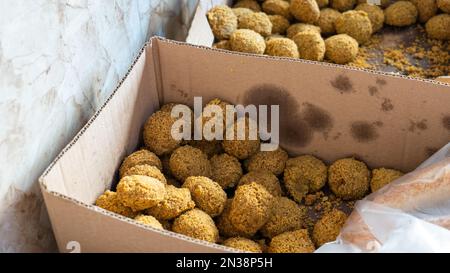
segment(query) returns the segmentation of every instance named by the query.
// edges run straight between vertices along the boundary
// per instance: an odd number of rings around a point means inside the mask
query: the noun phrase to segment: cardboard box
[[[450,141],[450,88],[448,84],[397,76],[322,63],[251,55],[216,50],[153,37],[148,45],[144,48],[127,75],[104,105],[47,169],[40,179],[40,184],[60,251],[66,252],[74,246],[79,246],[82,252],[224,252],[230,249],[196,240],[172,232],[156,230],[136,223],[130,219],[108,212],[93,205],[97,197],[117,181],[117,171],[124,157],[134,151],[140,143],[142,127],[148,117],[163,103],[176,102],[192,105],[194,96],[201,96],[205,102],[216,97],[235,103],[250,104],[280,105],[281,115],[281,144],[293,156],[303,154],[314,154],[329,163],[337,159],[353,155],[363,160],[372,168],[384,166],[396,168],[406,172],[411,171],[435,151]]]

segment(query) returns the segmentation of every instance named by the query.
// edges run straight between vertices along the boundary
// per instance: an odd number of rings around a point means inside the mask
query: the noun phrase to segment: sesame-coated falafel
[[[316,1],[314,0],[291,0],[290,10],[292,15],[299,21],[305,23],[313,24],[317,22],[320,16],[320,10],[318,5]]]
[[[191,176],[186,179],[182,187],[188,189],[191,193],[192,198],[198,208],[199,208],[212,217],[215,217],[219,215],[223,212],[227,199],[227,195],[220,185],[212,180],[206,177],[196,176]]]
[[[133,211],[132,209],[126,206],[121,203],[117,196],[117,193],[109,190],[107,190],[107,191],[98,197],[96,201],[95,205],[104,209],[121,215],[130,218],[134,218],[138,213]]]
[[[353,38],[346,34],[341,34],[332,36],[325,40],[326,50],[325,56],[329,60],[337,64],[344,64],[348,63],[352,61],[357,57],[359,50],[358,42]]]
[[[362,11],[351,10],[351,11],[344,12],[341,16],[337,18],[335,22],[336,32],[339,34],[346,34],[352,37],[357,40],[359,44],[363,44],[367,43],[370,39],[373,32],[372,24],[366,12]]]
[[[125,172],[124,171],[123,177],[133,175],[137,175],[146,176],[158,179],[158,180],[164,184],[167,184],[167,180],[163,174],[157,167],[145,164],[146,165],[137,165],[129,169]]]
[[[306,213],[306,209],[301,207],[295,202],[288,198],[284,197],[279,197],[275,199],[271,215],[268,221],[261,229],[262,235],[268,238],[271,238],[285,232],[297,230],[303,228],[303,219]]]
[[[323,39],[320,34],[314,31],[305,31],[299,33],[293,37],[293,40],[297,45],[299,53],[299,58],[308,60],[317,61],[322,61],[325,55],[326,48],[325,43]]]
[[[287,29],[287,37],[291,39],[297,34],[304,31],[310,31],[308,30],[315,31],[320,34],[321,32],[321,30],[319,26],[309,24],[301,23],[297,23],[292,25]]]
[[[260,141],[259,136],[257,130],[257,126],[256,122],[249,118],[245,117],[238,119],[234,124],[233,128],[234,136],[234,140],[229,140],[227,139],[222,142],[222,145],[225,152],[241,160],[245,160],[254,154],[259,150],[260,146]],[[238,132],[241,128],[245,128],[245,133]],[[231,128],[227,128],[227,130],[231,130]]]
[[[184,181],[187,177],[194,176],[200,176],[211,177],[211,167],[210,163],[206,154],[199,149],[186,145],[175,150],[172,154],[170,158],[169,165],[172,173],[177,180]]]
[[[338,160],[332,164],[329,168],[328,175],[328,181],[331,191],[337,196],[345,200],[356,200],[361,198],[365,196],[369,189],[369,184],[370,172],[367,167],[363,162],[356,160],[352,158],[347,158]]]
[[[380,169],[376,169],[372,170],[372,175],[370,183],[370,187],[372,192],[374,192],[380,189],[395,180],[403,176],[402,172],[396,170],[383,168],[378,168]]]
[[[251,10],[255,12],[259,12],[261,11],[261,7],[257,1],[253,0],[240,0],[232,7],[235,8],[246,8]]]
[[[418,11],[415,5],[408,1],[397,1],[388,7],[384,10],[385,16],[385,20],[386,24],[399,27],[408,26],[416,23],[418,15]]]
[[[319,26],[323,35],[331,35],[336,33],[335,23],[336,19],[342,14],[338,11],[330,8],[326,8],[321,10],[321,14],[318,23]]]
[[[255,12],[253,13],[245,14],[240,17],[239,24],[239,29],[249,29],[254,31],[265,37],[270,35],[272,32],[272,27],[273,27],[272,23],[269,18],[268,15],[262,12]]]
[[[265,54],[270,56],[285,57],[293,58],[297,58],[299,57],[298,48],[296,44],[291,40],[287,38],[271,38],[273,39],[268,39],[266,42],[266,50]]]
[[[276,149],[278,150],[272,151],[261,151],[249,158],[248,165],[247,167],[248,171],[256,171],[260,170],[272,172],[275,176],[282,174],[285,168],[286,162],[288,159],[288,153],[281,148]]]
[[[219,40],[224,40],[229,39],[232,33],[237,29],[238,25],[238,20],[236,16],[233,12],[228,6],[224,5],[220,5],[215,7],[214,7],[207,13],[207,17],[213,33],[215,38]]]
[[[186,211],[194,208],[195,204],[191,197],[190,189],[182,188],[178,188],[171,185],[166,185],[166,195],[163,201],[162,201],[155,206],[147,209],[147,213],[155,217],[160,220],[171,220],[177,217]]]
[[[117,186],[117,196],[121,203],[130,208],[134,211],[141,211],[152,207],[156,205],[160,202],[164,200],[166,193],[165,186],[162,182],[157,179],[150,177],[144,176],[134,175],[132,176],[126,176],[122,178]]]
[[[212,243],[216,243],[219,239],[219,233],[217,228],[212,218],[206,213],[198,209],[193,209],[184,213],[177,218],[175,220],[172,226],[172,231],[197,239],[207,241]]]
[[[133,153],[124,159],[124,160],[120,167],[119,171],[120,177],[123,177],[124,173],[129,169],[137,165],[143,165],[145,164],[157,167],[160,170],[162,170],[162,165],[161,161],[158,157],[158,156],[151,152],[145,149],[143,149]]]
[[[230,42],[231,50],[239,52],[258,54],[264,54],[266,47],[265,41],[263,37],[258,33],[252,30],[246,29],[239,29],[232,34],[230,38]]]
[[[228,199],[226,203],[225,207],[222,213],[219,217],[217,217],[216,223],[221,235],[227,237],[244,237],[249,238],[253,236],[254,235],[250,233],[245,231],[241,231],[237,229],[233,226],[231,222],[230,215],[231,206],[233,199]]]
[[[250,183],[250,184],[239,186],[235,192],[235,195],[232,202],[229,216],[232,224],[239,231],[251,234],[255,234],[269,220],[273,203],[273,196],[262,186],[256,183]]]
[[[385,16],[383,11],[379,6],[371,4],[360,4],[354,9],[366,12],[372,25],[372,29],[373,33],[377,32],[378,31],[383,27],[385,19]]]
[[[311,253],[315,251],[314,245],[310,238],[307,229],[302,229],[300,230],[292,231],[283,233],[274,237],[271,241],[268,250],[269,253]]]
[[[313,240],[317,247],[319,247],[326,243],[330,242],[335,241],[340,232],[341,229],[344,225],[347,219],[347,215],[339,210],[335,209],[330,212],[325,214],[314,226],[312,236]]]
[[[277,177],[272,173],[266,170],[260,170],[256,171],[251,171],[244,175],[240,180],[238,185],[240,186],[249,184],[253,182],[263,186],[269,193],[275,197],[278,197],[282,195],[282,191],[280,183]]]
[[[138,215],[133,219],[140,223],[146,225],[150,226],[157,229],[164,229],[162,225],[157,219],[152,216],[146,215]]]
[[[231,188],[235,186],[239,181],[243,174],[243,170],[242,169],[241,164],[238,159],[234,157],[224,153],[225,154],[216,155],[211,158],[212,176],[211,175],[212,180],[216,182],[224,189]]]
[[[282,0],[267,0],[262,4],[262,8],[265,13],[269,15],[278,15],[282,16],[288,20],[292,20],[292,16],[290,10],[290,3],[286,1]]]
[[[331,5],[330,5],[332,8],[341,12],[344,12],[353,9],[356,4],[356,0],[331,0]]]
[[[272,34],[284,34],[289,27],[290,25],[289,21],[284,17],[279,15],[270,15],[268,16],[272,24]]]
[[[441,14],[431,18],[426,24],[426,30],[428,37],[432,39],[444,40],[450,40],[450,15],[448,14]]]
[[[247,252],[260,253],[262,253],[262,249],[260,245],[257,243],[249,239],[241,237],[234,237],[226,240],[222,243],[225,246]]]

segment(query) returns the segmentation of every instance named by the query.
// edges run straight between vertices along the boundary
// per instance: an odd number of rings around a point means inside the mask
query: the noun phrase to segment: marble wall
[[[123,77],[132,61],[150,35],[156,34],[183,41],[198,0],[1,0],[0,5],[0,252],[32,252],[56,250],[50,227],[37,183],[37,178],[60,151],[72,138],[111,93],[119,80]]]

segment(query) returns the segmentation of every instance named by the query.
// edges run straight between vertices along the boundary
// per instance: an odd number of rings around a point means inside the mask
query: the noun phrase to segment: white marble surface
[[[20,252],[55,251],[55,245],[37,183],[37,179],[52,160],[107,98],[149,36],[156,34],[181,40],[185,37],[197,0],[1,0],[0,5],[0,252]]]

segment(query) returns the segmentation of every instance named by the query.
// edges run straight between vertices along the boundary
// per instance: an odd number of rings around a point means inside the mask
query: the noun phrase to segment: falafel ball
[[[146,176],[134,175],[130,176],[126,176],[122,178],[117,186],[117,196],[121,203],[130,208],[134,211],[141,211],[152,207],[156,205],[160,202],[164,200],[166,192],[164,184],[160,181],[158,179]]]
[[[240,21],[240,20],[243,15],[250,14],[254,12],[254,11],[251,10],[247,8],[232,8],[232,10],[237,17],[238,21],[238,26]]]
[[[164,229],[162,225],[155,217],[147,215],[139,215],[135,217],[134,220],[142,224],[150,226],[157,229]]]
[[[320,34],[321,32],[321,30],[319,26],[309,24],[301,23],[297,23],[292,25],[287,29],[287,36],[290,40],[291,39],[297,34],[304,31],[310,31],[308,30],[315,31]]]
[[[177,180],[183,181],[187,178],[191,176],[200,176],[211,177],[211,167],[210,163],[206,154],[199,149],[187,145],[179,148],[175,150],[172,154],[170,158],[169,165],[172,173]]]
[[[193,209],[184,213],[177,218],[175,220],[172,226],[172,231],[181,234],[197,239],[207,241],[212,243],[216,243],[219,239],[219,233],[217,228],[212,218],[206,213],[199,209]]]
[[[356,0],[331,0],[331,6],[332,8],[341,12],[346,12],[344,11],[352,10],[356,4]]]
[[[385,8],[390,5],[392,1],[390,0],[381,0],[380,3],[381,5],[380,6],[384,8]],[[359,5],[360,4],[362,3],[366,3],[369,1],[367,0],[358,0]]]
[[[237,158],[224,153],[225,154],[216,155],[211,158],[212,176],[211,175],[212,180],[216,181],[223,189],[231,188],[235,186],[239,181],[243,174],[243,171],[240,163]]]
[[[206,177],[196,176],[191,176],[186,179],[182,187],[188,189],[191,193],[192,198],[198,208],[199,208],[208,214],[212,217],[216,217],[222,213],[226,204],[227,196],[225,192],[219,184],[210,179]]]
[[[299,21],[305,23],[313,24],[317,22],[319,20],[320,14],[320,10],[318,5],[316,1],[314,0],[291,0],[290,11],[293,16]]]
[[[273,26],[271,21],[267,14],[266,14],[262,12],[255,12],[253,13],[245,14],[240,17],[239,24],[239,29],[249,29],[254,31],[265,37],[268,36],[272,33],[272,28]]]
[[[299,58],[303,59],[315,61],[322,61],[325,55],[326,48],[325,43],[323,39],[319,33],[312,31],[305,31],[301,32],[294,36],[293,40],[297,45],[299,53]]]
[[[223,152],[221,141],[217,141],[215,140],[211,141],[205,140],[193,140],[188,142],[188,145],[201,150],[204,153],[210,158]]]
[[[341,16],[337,18],[335,22],[336,32],[339,34],[346,34],[352,37],[357,40],[359,44],[363,44],[367,43],[370,39],[373,32],[372,25],[368,15],[365,11],[358,11],[352,10],[350,11],[344,12]]]
[[[277,177],[272,173],[266,170],[259,170],[257,171],[251,171],[244,175],[240,180],[238,186],[247,185],[253,182],[263,186],[272,196],[277,197],[281,196],[282,195],[282,191],[280,183]]]
[[[288,160],[288,153],[281,148],[276,149],[278,150],[272,151],[261,151],[249,158],[247,169],[249,172],[254,171],[263,170],[271,172],[277,176],[283,173],[286,165],[286,161]]]
[[[227,237],[244,237],[249,238],[253,236],[253,234],[244,231],[244,232],[240,231],[233,226],[230,219],[230,214],[231,206],[233,199],[228,199],[226,203],[225,207],[222,213],[217,219],[216,223],[221,235]]]
[[[224,40],[229,39],[232,33],[237,30],[238,24],[238,20],[232,9],[225,5],[220,5],[212,8],[207,14],[208,20],[215,38],[218,40]]]
[[[279,15],[270,15],[268,16],[272,24],[272,34],[284,34],[289,27],[290,25],[289,21],[284,17]]]
[[[235,8],[246,8],[251,10],[255,12],[259,12],[261,11],[261,7],[257,1],[253,0],[240,0],[232,7]]]
[[[355,200],[360,199],[365,196],[369,189],[369,182],[370,172],[367,167],[365,163],[359,161],[352,158],[347,158],[338,160],[332,164],[329,168],[328,175],[328,183],[332,192],[337,196],[345,200]]]
[[[135,218],[138,213],[133,211],[132,209],[126,206],[121,203],[117,196],[117,193],[109,190],[105,192],[97,198],[95,205],[106,210],[116,213],[129,218]]]
[[[327,213],[314,225],[312,237],[317,247],[319,247],[329,242],[335,241],[340,232],[341,229],[344,225],[347,219],[347,215],[339,210],[335,209],[328,213]]]
[[[263,252],[261,247],[259,244],[252,240],[246,238],[240,237],[234,237],[226,240],[222,243],[225,246],[247,252],[259,253]]]
[[[155,206],[147,209],[147,213],[155,217],[160,220],[171,220],[177,217],[186,211],[194,208],[195,204],[191,196],[189,189],[183,188],[178,188],[171,185],[166,185],[166,195],[163,201],[162,201]]]
[[[327,179],[327,166],[322,161],[315,157],[310,155],[305,155],[287,160],[286,167],[284,174],[284,183],[290,195],[295,201],[300,202],[309,193],[317,192],[318,191],[325,186]]]
[[[335,23],[336,19],[342,14],[338,11],[330,8],[326,8],[321,10],[321,13],[318,24],[320,28],[323,35],[331,35],[336,33]]]
[[[158,168],[160,170],[162,170],[162,165],[161,161],[158,157],[158,156],[151,152],[145,149],[143,149],[133,153],[124,159],[124,160],[120,167],[119,171],[120,177],[123,177],[124,173],[129,169],[137,165],[145,165],[143,164],[154,166]]]
[[[291,39],[285,38],[273,38],[266,41],[266,50],[265,54],[272,56],[282,57],[297,58],[299,57],[298,48],[296,44]]]
[[[437,2],[437,7],[440,9],[444,12],[448,14],[450,14],[450,0],[439,0],[435,1]]]
[[[158,180],[164,184],[167,184],[167,180],[163,174],[157,167],[145,164],[146,165],[137,165],[129,169],[125,172],[124,171],[123,177],[133,175],[139,175],[146,176],[158,179]]]
[[[246,29],[240,29],[236,31],[231,35],[230,42],[231,50],[234,51],[247,53],[260,54],[264,54],[266,47],[265,41],[263,37],[258,33],[252,30]]]
[[[432,39],[444,40],[450,40],[450,15],[448,14],[441,14],[431,18],[426,24],[426,30],[428,37]]]
[[[415,5],[408,1],[397,1],[388,7],[384,10],[385,16],[385,21],[388,25],[401,27],[406,26],[412,25],[416,23],[418,15],[418,11]]]
[[[417,8],[419,16],[419,20],[421,23],[425,23],[431,18],[436,15],[438,11],[438,7],[437,3],[439,3],[439,0],[410,0]]]
[[[245,160],[254,154],[259,150],[260,146],[260,140],[258,135],[257,126],[256,122],[249,118],[245,117],[237,119],[234,123],[233,129],[227,127],[227,131],[232,130],[234,140],[229,140],[227,139],[222,142],[222,145],[225,152],[241,160]],[[243,128],[245,128],[245,135],[238,131]]]
[[[262,8],[265,13],[269,15],[278,15],[282,16],[288,20],[292,20],[292,16],[290,10],[290,3],[286,1],[282,0],[267,0],[262,4]]]
[[[329,5],[329,0],[316,0],[317,4],[318,4],[319,8],[323,8]]]
[[[230,42],[227,40],[223,40],[213,44],[213,48],[221,49],[226,50],[231,50]]]
[[[379,168],[380,169],[376,169],[372,170],[372,177],[370,183],[370,187],[372,191],[373,192],[377,191],[388,184],[404,175],[403,174],[403,173],[399,171],[393,169]]]
[[[284,197],[279,197],[275,199],[273,208],[272,209],[272,213],[268,221],[261,229],[262,235],[268,238],[271,238],[285,232],[297,230],[303,228],[303,220],[306,214],[306,210],[304,207],[300,207],[297,203],[288,198]]]
[[[266,224],[270,217],[274,197],[261,185],[253,182],[249,184],[240,186],[235,190],[235,195],[232,202],[229,216],[232,224],[239,231],[250,234],[255,234],[260,228]]]
[[[325,40],[326,50],[325,56],[329,60],[337,64],[345,64],[355,60],[358,54],[359,50],[359,46],[357,41],[353,38],[346,34],[338,34],[340,35],[335,35]]]
[[[383,27],[385,19],[385,16],[383,11],[379,6],[365,3],[366,4],[360,4],[354,9],[357,10],[366,12],[372,25],[372,29],[373,33],[378,32]]]
[[[315,251],[314,245],[306,229],[299,230],[293,231],[283,233],[272,238],[268,250],[269,253],[311,253]]]

